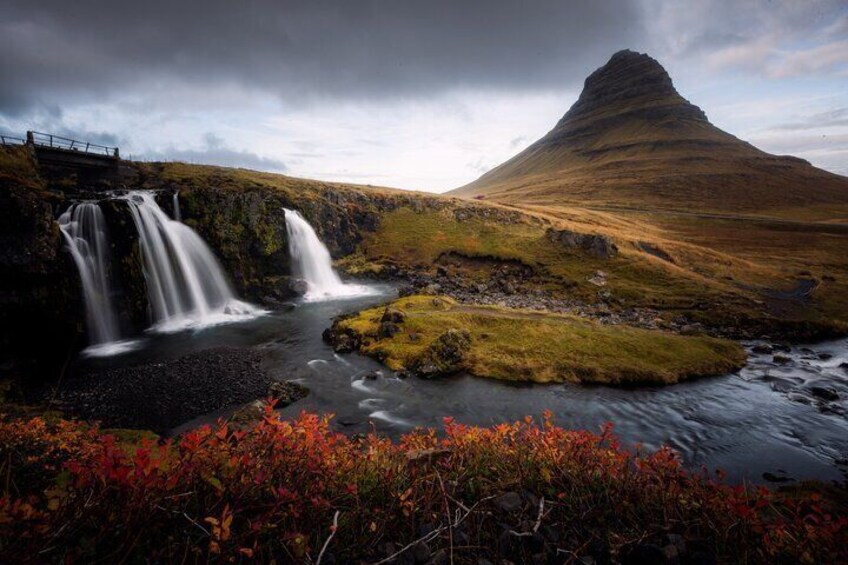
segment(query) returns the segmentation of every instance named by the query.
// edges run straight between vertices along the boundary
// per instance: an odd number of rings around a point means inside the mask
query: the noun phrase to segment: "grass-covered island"
[[[286,422],[269,405],[259,422],[236,428],[223,423],[193,430],[175,440],[119,439],[85,424],[58,419],[4,419],[0,424],[0,457],[3,482],[0,504],[0,550],[8,562],[92,562],[461,563],[793,563],[843,562],[848,556],[847,520],[833,513],[839,500],[802,487],[781,493],[761,487],[723,485],[720,476],[685,471],[671,450],[646,453],[621,449],[609,427],[598,433],[560,429],[548,418],[475,429],[446,420],[443,433],[419,429],[396,442],[374,435],[350,437],[329,430],[329,418],[308,414]]]
[[[340,352],[355,351],[380,359],[392,370],[408,372],[418,376],[431,377],[465,371],[477,376],[519,381],[623,384],[674,383],[693,377],[725,374],[743,367],[746,357],[744,349],[736,342],[705,336],[689,336],[625,326],[610,326],[568,315],[497,307],[461,304],[449,297],[409,296],[398,300],[387,306],[374,308],[339,320],[324,335]]]

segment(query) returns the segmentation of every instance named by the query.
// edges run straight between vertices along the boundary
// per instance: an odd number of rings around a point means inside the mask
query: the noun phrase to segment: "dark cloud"
[[[5,2],[0,9],[0,113],[13,117],[38,104],[62,104],[70,100],[105,100],[110,94],[138,89],[166,89],[172,84],[206,86],[233,84],[274,93],[291,102],[319,97],[370,98],[423,96],[451,87],[535,88],[575,83],[618,48],[634,47],[640,31],[638,11],[628,0],[528,0],[521,2],[509,0],[283,0],[233,0],[120,2],[101,0],[48,0],[36,2]]]
[[[182,149],[174,147],[170,147],[160,152],[149,152],[138,155],[133,155],[132,158],[145,161],[176,161],[197,164],[208,164],[275,172],[284,172],[288,169],[283,162],[276,159],[264,157],[251,152],[233,149],[227,146],[222,138],[210,132],[205,135],[203,140],[204,146],[200,149]]]

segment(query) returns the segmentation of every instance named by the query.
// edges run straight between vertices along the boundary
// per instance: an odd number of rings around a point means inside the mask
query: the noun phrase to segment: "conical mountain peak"
[[[848,179],[815,168],[799,158],[769,155],[711,124],[702,110],[681,96],[663,66],[647,54],[621,50],[586,78],[581,96],[547,135],[473,182],[452,192],[456,195],[524,205],[594,205],[739,212],[745,210],[761,213],[767,205],[778,208],[848,203]]]
[[[578,100],[557,125],[553,132],[561,132],[562,128],[587,120],[638,115],[652,119],[684,119],[707,121],[707,117],[701,109],[690,103],[677,92],[669,75],[660,63],[648,55],[628,50],[623,50],[614,54],[606,64],[595,71],[586,78],[583,90]]]

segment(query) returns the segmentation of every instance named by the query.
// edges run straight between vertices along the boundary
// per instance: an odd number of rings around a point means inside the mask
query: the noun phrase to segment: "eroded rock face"
[[[625,115],[637,114],[641,117],[648,118],[656,117],[666,119],[670,117],[707,122],[707,117],[701,109],[685,100],[676,90],[668,73],[657,61],[648,55],[628,50],[623,50],[614,54],[609,61],[586,78],[580,97],[555,127],[551,142],[563,141],[580,133],[574,129],[583,122],[594,121],[610,118],[621,119]]]
[[[618,254],[618,248],[609,237],[603,235],[578,233],[568,230],[557,230],[553,228],[549,228],[546,232],[547,237],[553,242],[558,243],[570,248],[581,250],[596,258],[603,259],[609,259]]]

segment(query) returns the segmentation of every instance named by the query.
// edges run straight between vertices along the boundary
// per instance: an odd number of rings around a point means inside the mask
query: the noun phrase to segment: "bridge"
[[[19,145],[31,148],[39,164],[56,167],[65,168],[103,169],[116,167],[120,161],[119,148],[82,141],[42,132],[28,131],[25,139],[0,134],[0,144],[5,145]]]

